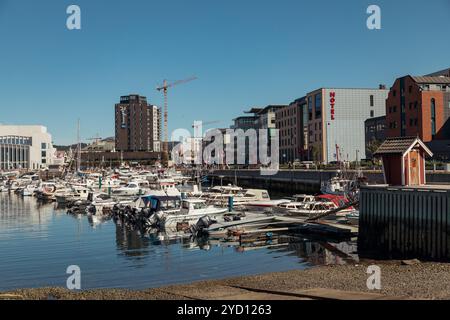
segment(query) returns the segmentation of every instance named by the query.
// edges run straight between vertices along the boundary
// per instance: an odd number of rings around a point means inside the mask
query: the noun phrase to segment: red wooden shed
[[[431,157],[434,155],[427,146],[417,137],[394,137],[390,138],[387,138],[375,153],[374,156],[382,158],[383,168],[385,183],[392,186],[417,186],[426,184],[425,163],[426,156]]]

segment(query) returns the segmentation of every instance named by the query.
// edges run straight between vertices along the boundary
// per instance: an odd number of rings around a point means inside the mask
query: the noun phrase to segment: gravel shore
[[[213,299],[227,297],[231,298],[235,295],[239,295],[239,288],[284,292],[306,289],[322,288],[367,293],[378,293],[393,297],[402,297],[416,299],[450,299],[450,264],[438,263],[419,263],[411,265],[405,265],[398,261],[390,262],[364,262],[360,264],[336,266],[332,265],[303,270],[299,270],[218,280],[198,282],[186,285],[178,285],[137,291],[116,289],[90,290],[78,292],[73,292],[60,288],[25,289],[0,294],[0,299],[27,299],[101,300],[121,300],[125,299],[146,300]],[[375,264],[381,267],[381,290],[371,291],[367,289],[366,282],[369,275],[365,272],[370,264]]]

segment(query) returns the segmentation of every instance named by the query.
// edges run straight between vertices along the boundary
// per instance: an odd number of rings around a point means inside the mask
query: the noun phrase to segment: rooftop
[[[394,154],[404,154],[411,148],[418,143],[431,157],[432,153],[420,139],[416,137],[388,137],[382,144],[379,148],[373,155]]]
[[[450,84],[450,77],[438,76],[412,76],[412,79],[419,84]]]
[[[425,75],[426,76],[448,76],[446,77],[450,76],[450,68],[449,68],[435,72],[431,74]]]
[[[258,113],[263,110],[261,109],[263,108],[252,108],[248,111],[243,112],[245,113],[249,113],[247,114],[252,113],[256,114]]]

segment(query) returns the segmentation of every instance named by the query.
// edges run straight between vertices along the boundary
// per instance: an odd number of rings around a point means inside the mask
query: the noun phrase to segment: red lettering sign
[[[336,103],[335,96],[335,92],[330,92],[330,106],[331,106],[330,110],[331,120],[335,120],[335,101]]]

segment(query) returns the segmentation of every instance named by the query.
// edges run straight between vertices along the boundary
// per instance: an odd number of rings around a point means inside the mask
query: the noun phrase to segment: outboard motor
[[[198,222],[190,228],[191,233],[195,235],[196,234],[204,229],[206,229],[213,224],[217,222],[209,217],[210,216],[205,216],[201,218],[200,218]]]

